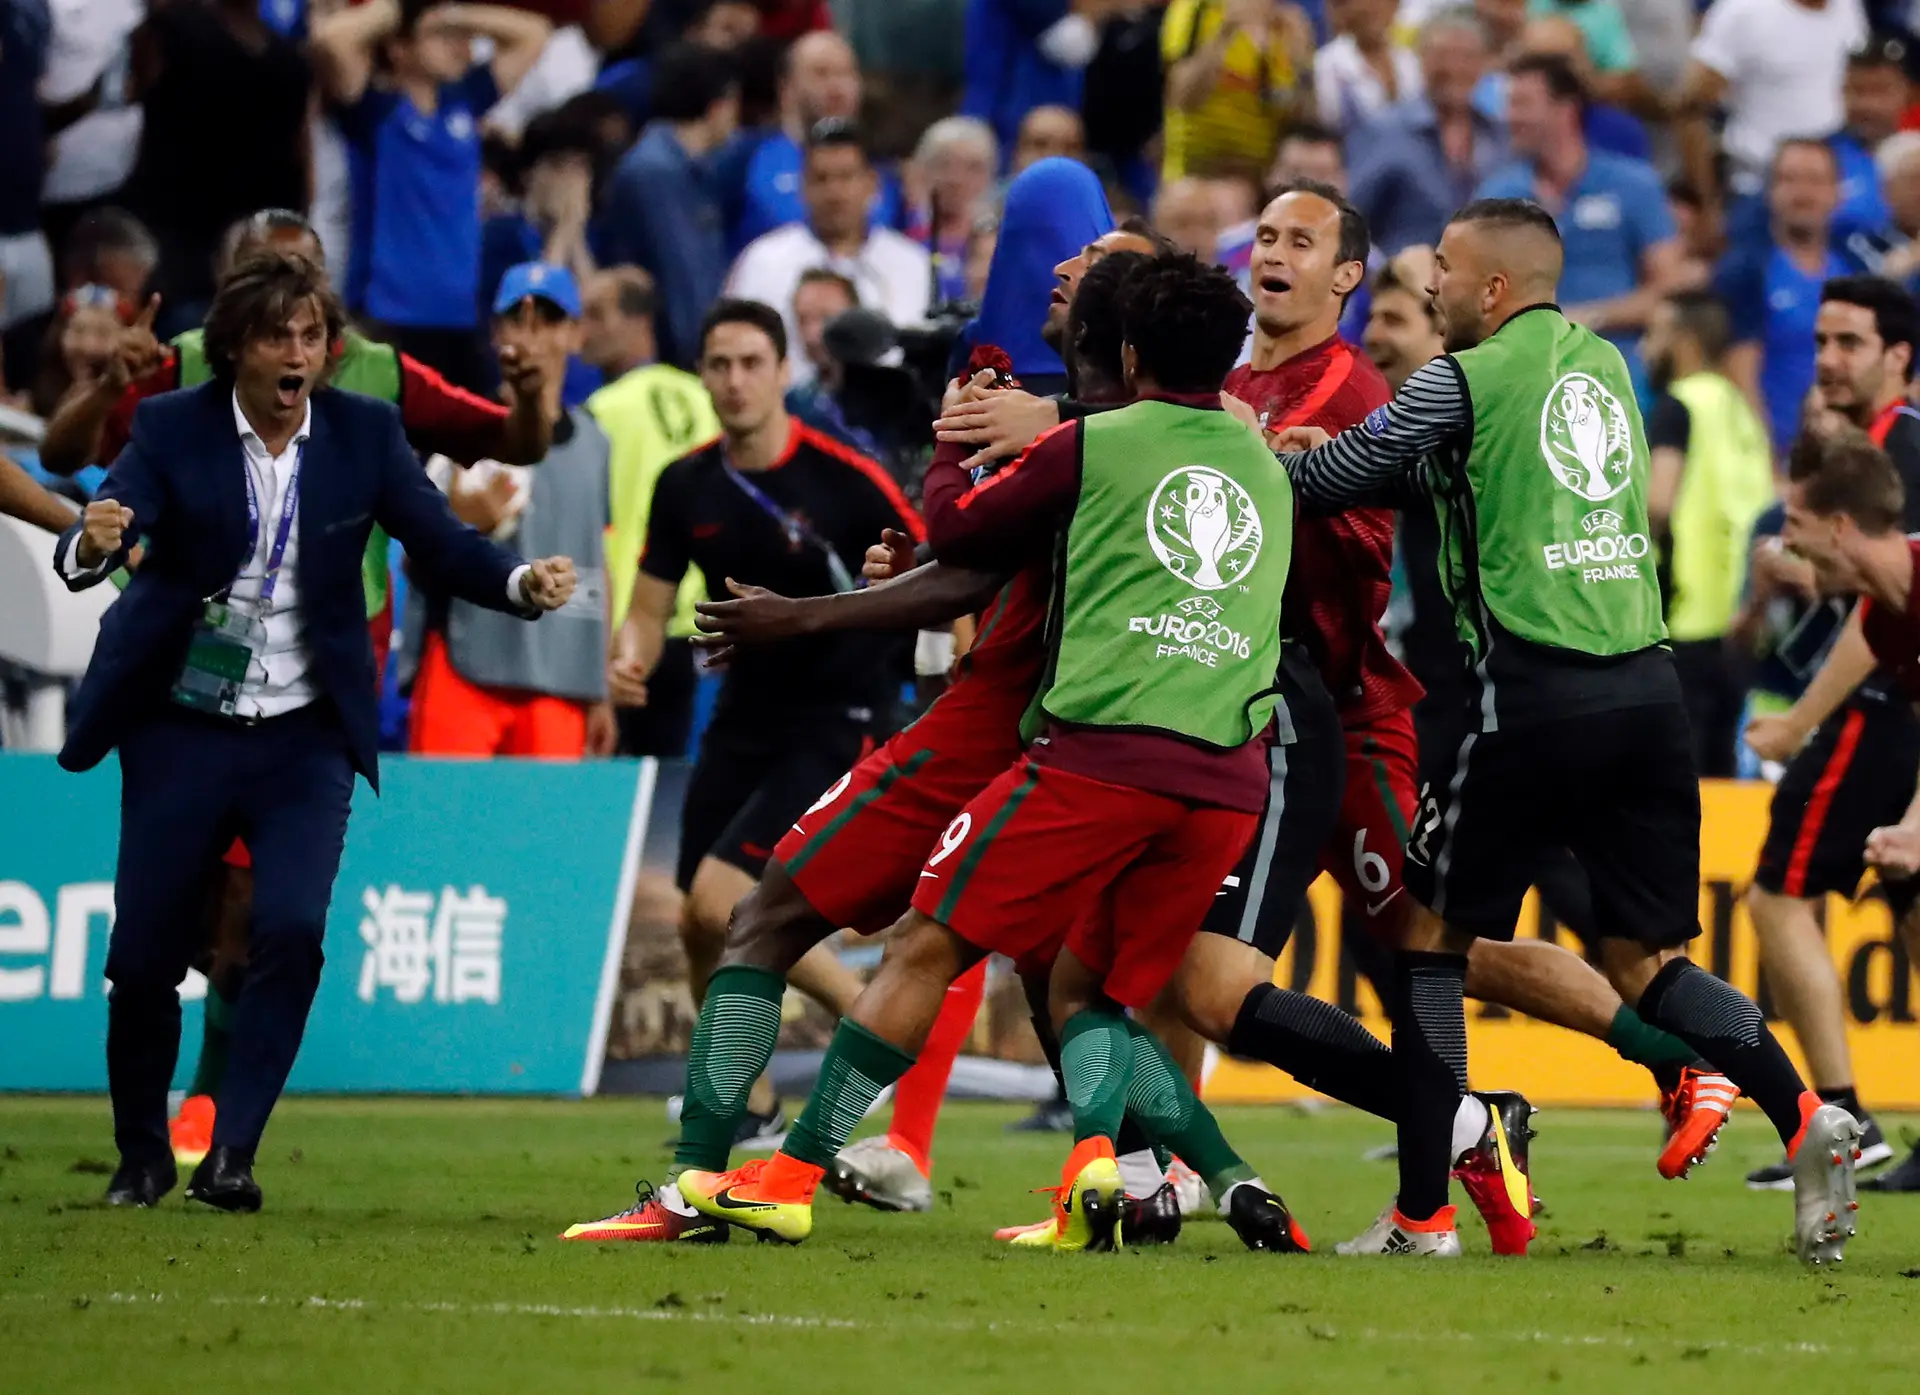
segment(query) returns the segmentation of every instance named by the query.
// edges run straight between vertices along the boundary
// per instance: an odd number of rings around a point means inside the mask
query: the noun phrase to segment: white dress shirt
[[[232,584],[228,602],[237,612],[263,620],[265,641],[249,670],[236,702],[236,716],[248,720],[278,717],[309,705],[320,695],[311,674],[311,654],[305,638],[298,571],[300,524],[297,514],[291,525],[273,594],[263,614],[260,598],[265,585],[268,564],[295,470],[312,428],[312,402],[306,404],[301,426],[279,454],[272,454],[243,413],[236,394],[232,397],[232,410],[259,517],[253,547]],[[77,578],[103,573],[110,558],[90,568],[79,565],[77,544],[60,554],[65,574]],[[516,566],[508,578],[507,595],[517,605],[524,605],[519,585],[528,566]]]
[[[767,233],[751,242],[740,254],[727,278],[726,295],[758,301],[778,310],[786,324],[794,384],[810,383],[816,371],[802,352],[793,302],[803,272],[824,267],[845,276],[855,285],[861,306],[882,312],[897,328],[922,323],[929,309],[932,286],[931,257],[926,248],[892,229],[873,228],[862,248],[851,257],[835,257],[805,223],[793,223]]]
[[[1320,49],[1314,64],[1314,81],[1320,122],[1331,130],[1345,134],[1374,117],[1393,103],[1424,94],[1423,74],[1417,57],[1412,51],[1396,44],[1389,48],[1396,90],[1390,94],[1351,36],[1342,33]]]

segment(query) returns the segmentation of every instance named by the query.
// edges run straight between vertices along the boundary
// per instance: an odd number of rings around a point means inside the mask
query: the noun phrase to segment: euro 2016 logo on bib
[[[1633,437],[1627,410],[1618,397],[1597,379],[1581,371],[1563,374],[1546,397],[1541,416],[1541,449],[1549,467],[1560,484],[1589,501],[1600,502],[1615,496],[1630,483],[1633,460]]]
[[[1170,472],[1152,492],[1147,515],[1147,537],[1154,554],[1168,570],[1198,589],[1215,592],[1241,581],[1255,564],[1263,541],[1262,523],[1250,494],[1234,480],[1206,466],[1187,465]]]

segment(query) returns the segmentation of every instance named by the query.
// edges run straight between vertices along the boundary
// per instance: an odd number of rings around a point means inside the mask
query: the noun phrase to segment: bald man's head
[[[1522,308],[1553,301],[1564,258],[1560,234],[1550,214],[1528,199],[1487,199],[1467,204],[1449,222],[1435,251],[1431,291],[1448,351],[1459,351],[1479,344]]]
[[[859,115],[862,93],[860,74],[852,48],[843,36],[831,30],[812,31],[795,40],[787,52],[782,89],[782,104],[802,131],[825,118],[853,119]]]

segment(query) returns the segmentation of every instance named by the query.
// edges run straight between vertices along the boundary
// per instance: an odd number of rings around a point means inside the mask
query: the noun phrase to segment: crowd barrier
[[[383,761],[380,797],[359,784],[326,935],[326,968],[291,1085],[295,1090],[592,1094],[598,1083],[626,923],[655,777],[653,762],[443,761],[394,757]],[[0,753],[0,1091],[104,1089],[105,951],[111,920],[120,781],[114,761],[82,776],[59,770],[51,757]],[[190,973],[178,1085],[183,1085],[195,1054],[205,982]]]
[[[359,789],[327,935],[328,962],[292,1087],[305,1090],[569,1094],[595,1091],[657,769],[652,762],[435,761],[392,757],[383,764],[383,796]],[[118,772],[111,762],[83,777],[60,771],[49,757],[13,754],[0,756],[0,1089],[93,1090],[104,1088],[105,944],[111,922]],[[1920,1109],[1920,1052],[1911,969],[1883,901],[1870,893],[1854,901],[1830,897],[1823,918],[1844,989],[1858,1088],[1876,1107]],[[1599,1042],[1470,1001],[1469,1036],[1476,1084],[1522,1090],[1539,1104],[1637,1106],[1652,1102],[1650,1078]],[[1754,933],[1742,899],[1766,828],[1769,788],[1734,782],[1704,782],[1699,960],[1767,1004]],[[1389,1030],[1375,995],[1340,952],[1340,893],[1322,877],[1275,978],[1344,1006],[1385,1039]],[[1208,1076],[1206,1097],[1217,1102],[1286,1102],[1311,1095],[1271,1068],[1222,1059]],[[205,983],[189,974],[180,1084],[190,1067]],[[1518,933],[1579,946],[1528,897]],[[678,810],[661,809],[656,835],[667,834]]]
[[[1860,1095],[1877,1109],[1920,1109],[1920,1036],[1914,1031],[1914,990],[1908,958],[1893,930],[1887,904],[1871,892],[1858,899],[1827,898],[1823,921],[1843,986],[1856,1082]],[[1468,1033],[1473,1082],[1480,1088],[1519,1089],[1537,1104],[1572,1106],[1648,1105],[1655,1099],[1648,1072],[1622,1061],[1604,1043],[1469,1000]],[[1771,788],[1757,783],[1703,781],[1700,936],[1691,948],[1695,959],[1754,996],[1774,1018],[1761,981],[1756,935],[1743,902],[1765,834]],[[1377,998],[1340,960],[1340,893],[1324,876],[1310,892],[1311,907],[1280,965],[1275,981],[1315,993],[1354,1012],[1383,1040],[1390,1034]],[[1222,1059],[1207,1079],[1206,1097],[1213,1102],[1276,1102],[1313,1098],[1313,1094],[1272,1068]],[[1551,938],[1578,950],[1578,940],[1543,917],[1537,896],[1528,895],[1518,934]],[[1782,1029],[1781,1040],[1804,1068],[1793,1033]]]

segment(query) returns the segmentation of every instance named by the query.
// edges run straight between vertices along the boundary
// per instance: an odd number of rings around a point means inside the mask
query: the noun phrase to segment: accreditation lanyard
[[[240,697],[254,663],[262,659],[266,645],[265,625],[297,513],[304,441],[298,449],[267,561],[255,615],[246,614],[229,603],[232,582],[207,600],[171,696],[175,702],[189,709],[230,718],[237,716]],[[244,467],[248,515],[246,558],[250,563],[260,538],[261,508],[250,464]]]
[[[275,534],[270,548],[258,601],[260,618],[264,620],[269,611],[297,513],[305,445],[304,439],[298,444]],[[250,561],[259,540],[261,520],[260,502],[251,466],[244,467],[247,501],[248,524],[246,556]],[[224,594],[231,594],[231,583]]]
[[[784,509],[736,468],[723,444],[720,448],[723,468],[731,481],[758,507],[781,528],[791,547],[811,546],[820,552],[824,558],[834,593],[845,593],[858,589],[858,584],[834,548],[807,524]]]

